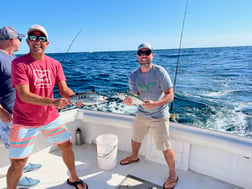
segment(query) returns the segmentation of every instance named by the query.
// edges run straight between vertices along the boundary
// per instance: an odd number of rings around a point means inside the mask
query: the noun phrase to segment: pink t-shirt
[[[29,84],[30,90],[33,93],[43,97],[53,98],[53,91],[55,84],[63,80],[66,80],[61,64],[57,61],[47,56],[46,55],[44,61],[39,61],[35,60],[28,54],[27,54],[12,60],[12,86],[23,84]],[[23,102],[16,92],[16,98],[14,107],[13,112],[13,123],[18,124],[30,126],[39,126],[44,125],[49,123],[55,119],[59,116],[57,109],[53,106],[47,106],[35,105]]]

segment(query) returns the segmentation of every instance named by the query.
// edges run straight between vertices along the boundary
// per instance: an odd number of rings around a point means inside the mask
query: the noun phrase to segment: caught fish
[[[92,105],[104,103],[108,101],[107,98],[107,97],[100,95],[95,92],[81,92],[83,93],[78,93],[75,95],[73,95],[70,99],[69,97],[69,102],[73,104],[80,103],[81,103],[85,105]]]
[[[127,92],[125,93],[118,93],[114,94],[120,99],[123,100],[127,97],[130,97],[132,100],[132,104],[136,105],[140,105],[145,103],[146,102],[137,95],[131,92]]]

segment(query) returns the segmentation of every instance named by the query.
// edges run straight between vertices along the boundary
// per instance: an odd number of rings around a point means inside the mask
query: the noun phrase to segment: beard
[[[150,64],[150,62],[146,62],[148,63],[140,63],[141,66],[146,66],[147,68]]]

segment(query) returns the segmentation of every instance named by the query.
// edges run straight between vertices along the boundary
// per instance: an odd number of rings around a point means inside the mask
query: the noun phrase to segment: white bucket
[[[111,169],[115,167],[117,163],[117,157],[118,141],[118,137],[115,135],[109,134],[105,134],[96,137],[97,151],[97,160],[98,166],[102,169]]]

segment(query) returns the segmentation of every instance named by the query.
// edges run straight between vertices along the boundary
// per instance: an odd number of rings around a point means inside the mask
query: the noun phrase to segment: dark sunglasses
[[[37,39],[41,42],[46,42],[47,40],[47,38],[43,36],[29,35],[28,38],[30,41],[36,41]]]
[[[20,37],[17,38],[21,43],[22,39],[21,37]]]
[[[140,56],[144,56],[143,55],[149,56],[152,52],[151,50],[142,51],[140,50],[136,53]]]

